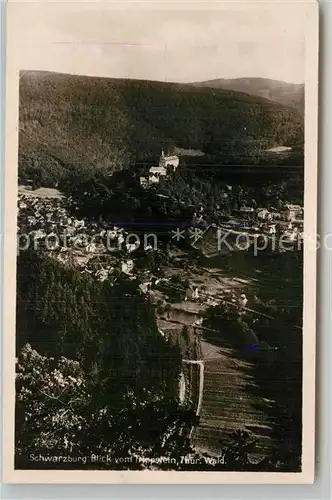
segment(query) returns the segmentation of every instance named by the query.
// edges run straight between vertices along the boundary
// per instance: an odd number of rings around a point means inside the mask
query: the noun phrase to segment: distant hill
[[[203,87],[219,89],[224,89],[247,93],[251,95],[258,96],[274,101],[287,106],[291,106],[297,109],[302,113],[304,113],[304,84],[295,84],[263,78],[238,78],[236,79],[217,79],[206,81],[193,83],[194,86],[199,87]]]
[[[23,73],[20,80],[19,182],[24,183],[30,179],[39,184],[52,187],[66,177],[69,168],[83,171],[101,169],[111,172],[131,166],[137,162],[156,161],[162,148],[170,151],[178,148],[200,150],[211,155],[231,154],[246,155],[253,148],[303,143],[303,119],[297,111],[262,98],[227,90],[220,90],[177,84],[137,80],[111,79],[61,74],[35,71]]]

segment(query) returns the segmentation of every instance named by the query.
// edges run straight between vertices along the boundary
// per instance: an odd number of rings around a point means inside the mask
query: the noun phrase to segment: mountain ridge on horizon
[[[304,97],[305,83],[291,83],[280,80],[271,79],[260,77],[240,77],[238,78],[229,78],[231,79],[220,78],[209,80],[205,80],[198,82],[192,82],[193,87],[200,87],[216,89],[229,90],[246,93],[253,96],[262,97],[271,101],[279,103],[286,106],[291,106],[295,108],[303,114],[304,112]]]
[[[75,77],[82,77],[115,81],[147,82],[178,86],[190,86],[198,88],[209,88],[217,90],[223,90],[246,94],[294,108],[304,117],[305,93],[305,84],[289,82],[262,77],[250,77],[220,78],[205,80],[194,82],[188,82],[153,80],[142,78],[133,78],[87,75],[83,74],[44,70],[30,70],[22,69],[20,72],[20,77],[29,75],[38,77],[50,75],[54,78],[58,78],[70,76]]]
[[[291,82],[284,80],[262,77],[247,77],[247,76],[228,78],[216,78],[197,81],[187,81],[165,80],[147,78],[121,77],[117,77],[102,75],[92,75],[84,73],[71,73],[67,71],[44,70],[32,69],[24,69],[24,68],[19,71],[22,76],[28,74],[36,74],[40,75],[44,74],[75,76],[91,78],[98,78],[116,80],[148,81],[154,82],[175,84],[182,85],[194,85],[201,86],[221,82],[250,81],[261,81],[289,86],[300,87],[304,87],[304,82]]]

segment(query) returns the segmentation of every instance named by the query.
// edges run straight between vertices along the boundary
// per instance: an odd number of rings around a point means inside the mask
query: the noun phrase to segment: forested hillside
[[[170,151],[173,147],[196,148],[213,155],[231,154],[251,156],[251,152],[278,145],[303,145],[303,120],[296,110],[266,100],[237,92],[150,81],[111,79],[39,72],[25,72],[20,81],[19,181],[23,183],[30,179],[36,183],[52,187],[66,178],[68,170],[93,170],[100,169],[112,172],[133,165],[137,162],[157,159],[161,147]]]

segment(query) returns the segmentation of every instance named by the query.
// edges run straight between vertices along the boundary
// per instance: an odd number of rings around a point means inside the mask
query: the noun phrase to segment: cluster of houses
[[[249,215],[250,219],[254,221],[254,225],[247,223],[250,228],[263,233],[274,234],[279,233],[288,235],[290,240],[294,240],[303,233],[303,209],[300,205],[290,204],[285,204],[280,211],[272,207],[270,208],[265,208],[241,207],[240,212],[245,215]]]
[[[122,228],[114,226],[108,229],[101,223],[87,221],[83,219],[69,216],[61,198],[31,196],[27,194],[19,194],[18,203],[18,235],[24,235],[24,245],[28,239],[34,249],[44,249],[52,251],[51,255],[63,263],[74,263],[102,281],[106,279],[115,269],[119,269],[124,273],[130,276],[134,268],[134,262],[129,255],[137,248],[135,243],[126,243],[126,234]],[[118,264],[111,266],[102,263],[98,266],[88,266],[89,261],[99,256],[106,256],[110,254],[116,256],[115,260]]]
[[[257,218],[262,220],[273,221],[277,220],[290,222],[294,222],[298,220],[302,220],[303,216],[303,208],[299,205],[289,204],[285,204],[283,208],[279,211],[273,208],[268,209],[266,208],[257,208],[255,211],[253,208],[243,207],[241,210],[245,212],[249,210],[256,213]]]
[[[144,177],[140,177],[140,186],[148,186],[152,184],[159,183],[161,178],[166,177],[170,171],[175,171],[179,165],[179,157],[175,155],[165,155],[163,149],[160,157],[158,166],[152,166],[149,170],[148,175]]]

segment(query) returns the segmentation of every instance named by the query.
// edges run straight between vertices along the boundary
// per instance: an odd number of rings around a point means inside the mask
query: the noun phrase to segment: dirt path
[[[180,377],[179,386],[179,397],[180,403],[184,403],[186,394],[186,385],[185,378],[183,372],[182,372]]]

